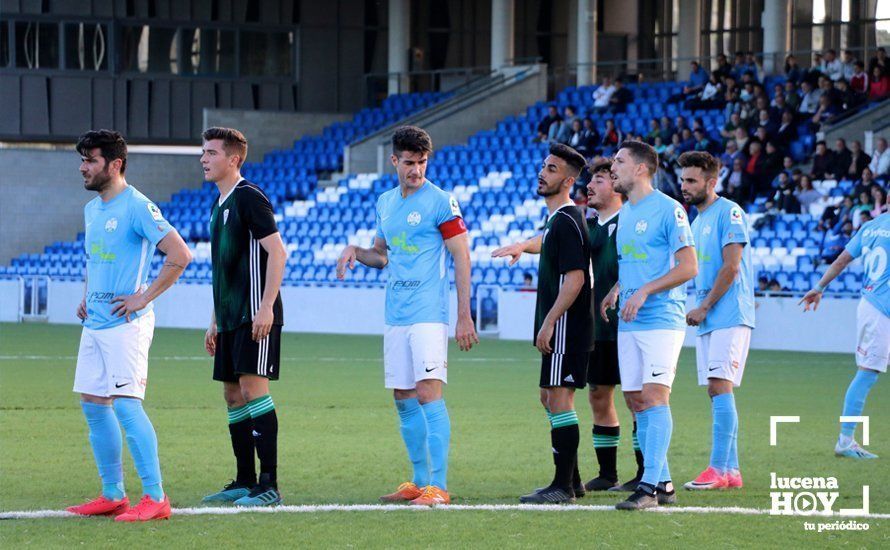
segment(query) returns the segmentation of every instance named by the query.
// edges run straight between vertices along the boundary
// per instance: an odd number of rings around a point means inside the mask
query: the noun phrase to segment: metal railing
[[[395,72],[375,73],[364,74],[362,78],[367,107],[377,107],[389,94],[389,84],[392,80],[397,83],[397,93],[422,92],[450,92],[459,93],[464,89],[483,81],[496,72],[487,66],[478,66],[433,70],[410,71],[406,73]]]

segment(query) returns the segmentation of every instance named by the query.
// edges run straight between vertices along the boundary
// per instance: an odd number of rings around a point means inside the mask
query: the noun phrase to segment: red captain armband
[[[461,217],[456,217],[438,226],[444,240],[447,240],[468,231],[464,221]]]

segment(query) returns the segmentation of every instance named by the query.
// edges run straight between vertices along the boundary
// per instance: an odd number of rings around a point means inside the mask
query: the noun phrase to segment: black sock
[[[232,446],[236,461],[237,469],[236,482],[248,485],[256,484],[254,440],[252,433],[253,429],[253,420],[248,416],[243,420],[229,424],[229,428]]]
[[[577,458],[577,454],[573,470],[573,487],[577,487],[582,486],[582,481],[579,470],[578,465]]]
[[[272,410],[254,418],[253,434],[257,453],[260,463],[260,481],[277,487],[277,446],[278,424],[276,410]]]
[[[577,461],[577,451],[579,443],[579,431],[577,423],[551,429],[551,441],[554,452],[555,472],[553,483],[554,485],[564,489],[569,489],[573,487],[573,476]]]
[[[637,467],[636,479],[641,479],[643,475],[644,469],[644,460],[643,453],[637,441],[637,425],[636,420],[634,423],[633,432],[634,450]]]
[[[592,432],[595,451],[599,467],[599,477],[612,481],[617,481],[617,451],[620,434],[620,426],[609,427],[607,426],[594,425]]]

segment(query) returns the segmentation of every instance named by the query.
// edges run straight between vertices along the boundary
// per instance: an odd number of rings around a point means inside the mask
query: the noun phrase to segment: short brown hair
[[[202,137],[205,142],[218,139],[223,141],[223,148],[227,156],[238,155],[240,159],[239,168],[243,165],[247,157],[248,147],[248,142],[244,135],[239,131],[232,128],[216,127],[212,127],[207,129],[203,132]]]
[[[644,142],[636,140],[625,140],[618,146],[618,150],[625,149],[629,151],[631,156],[637,163],[641,163],[647,166],[650,176],[654,176],[657,170],[658,164],[658,154],[652,146]]]
[[[606,158],[598,161],[589,165],[588,166],[588,171],[591,175],[595,175],[602,172],[606,172],[610,173],[611,171],[612,162],[611,158]]]
[[[575,175],[576,179],[586,164],[586,159],[572,147],[561,143],[556,143],[549,146],[549,154],[562,159],[572,168],[578,173]]]
[[[721,164],[719,160],[708,152],[702,151],[687,151],[679,156],[678,163],[681,168],[700,168],[707,179],[717,178]]]
[[[431,138],[425,130],[415,126],[401,126],[395,130],[392,139],[393,154],[397,156],[404,151],[408,151],[414,153],[431,153],[433,149]]]
[[[122,160],[120,171],[121,175],[125,173],[127,164],[127,144],[122,135],[118,131],[103,129],[89,131],[80,136],[75,147],[77,152],[83,156],[93,149],[100,148],[100,154],[106,162],[106,164],[118,159]]]

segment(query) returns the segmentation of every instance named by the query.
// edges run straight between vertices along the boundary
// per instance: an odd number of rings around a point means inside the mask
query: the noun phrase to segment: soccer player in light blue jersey
[[[382,194],[376,204],[377,232],[371,249],[348,245],[342,253],[337,264],[338,278],[343,279],[347,268],[353,269],[357,261],[369,267],[388,270],[385,310],[384,357],[385,386],[392,390],[400,419],[401,431],[413,469],[413,479],[400,485],[395,492],[381,497],[384,502],[406,502],[428,506],[451,503],[446,481],[450,438],[450,421],[443,397],[443,388],[447,380],[447,352],[449,316],[449,287],[447,254],[453,256],[457,291],[458,316],[455,336],[461,350],[468,351],[478,340],[470,313],[470,258],[467,231],[456,199],[426,179],[425,174],[432,143],[427,131],[407,125],[396,130],[392,139],[393,151],[391,159],[398,176],[399,186]]]
[[[698,327],[696,345],[699,386],[707,386],[712,403],[712,448],[709,466],[694,480],[684,485],[685,489],[696,490],[734,488],[742,486],[737,450],[738,420],[733,391],[741,383],[749,348],[755,313],[752,264],[750,254],[747,220],[741,206],[715,193],[720,162],[707,152],[692,151],[680,155],[682,193],[686,203],[697,208],[699,214],[691,224],[699,268],[695,279],[696,305],[686,316],[687,324]]]
[[[826,287],[856,258],[862,257],[865,269],[862,283],[861,298],[857,310],[857,344],[855,356],[858,369],[846,392],[842,413],[844,417],[861,417],[868,393],[877,380],[879,373],[886,373],[890,357],[890,213],[885,213],[861,226],[840,255],[832,264],[814,288],[807,293],[800,302],[807,312],[811,307],[816,310]],[[843,421],[835,450],[837,456],[858,459],[874,459],[878,456],[866,450],[854,439],[856,421]]]
[[[621,302],[618,332],[618,357],[622,390],[630,400],[636,413],[638,436],[644,457],[644,474],[635,492],[625,501],[618,503],[617,509],[636,510],[677,502],[666,458],[674,425],[668,401],[685,333],[685,284],[698,273],[693,239],[686,213],[681,204],[651,186],[658,164],[658,155],[650,145],[637,141],[626,141],[621,144],[612,164],[615,190],[626,195],[629,199],[620,210],[617,235],[619,269],[618,282],[603,300],[600,313],[605,322],[609,322],[607,312]]]
[[[67,509],[81,515],[113,515],[119,521],[145,521],[170,517],[170,502],[162,487],[156,432],[142,406],[147,384],[148,358],[154,327],[152,301],[175,283],[191,259],[190,251],[175,229],[165,220],[157,206],[125,181],[127,146],[122,136],[112,130],[87,131],[78,142],[76,148],[82,159],[80,169],[86,189],[99,193],[84,208],[86,228],[85,246],[87,259],[85,296],[76,313],[83,323],[73,390],[81,394],[81,404],[89,429],[89,438],[102,482],[102,490],[99,498]],[[121,427],[126,433],[126,440],[142,483],[144,495],[137,505],[130,509],[123,485]],[[150,286],[146,284],[155,247],[167,255],[162,270]]]

